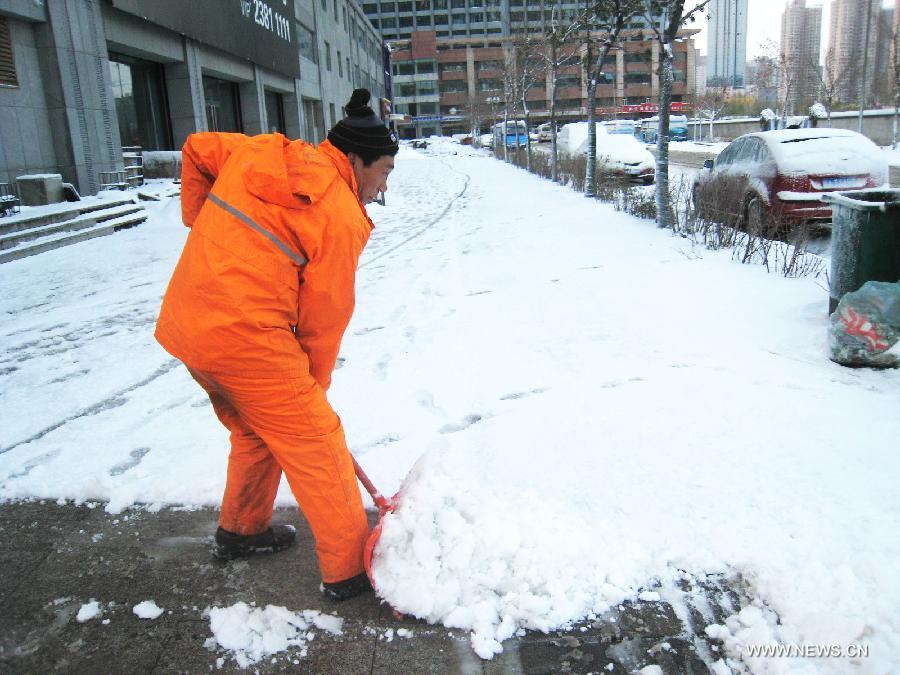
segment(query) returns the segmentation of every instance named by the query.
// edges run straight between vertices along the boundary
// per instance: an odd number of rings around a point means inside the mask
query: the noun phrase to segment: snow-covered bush
[[[810,119],[815,119],[819,120],[823,119],[827,119],[828,113],[824,105],[819,102],[815,102],[809,109],[809,113],[808,115]]]

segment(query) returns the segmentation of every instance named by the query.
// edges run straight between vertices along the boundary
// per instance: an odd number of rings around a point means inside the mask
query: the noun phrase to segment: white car
[[[596,140],[597,172],[620,176],[649,185],[655,181],[656,159],[645,146],[632,136],[621,134],[598,134]]]
[[[479,138],[479,144],[482,148],[491,149],[493,148],[494,139],[492,134],[482,134]]]

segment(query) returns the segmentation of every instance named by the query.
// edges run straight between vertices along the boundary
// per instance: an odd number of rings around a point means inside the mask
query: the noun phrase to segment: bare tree
[[[816,66],[812,70],[816,73],[819,79],[818,88],[818,95],[820,100],[826,108],[828,124],[832,127],[831,113],[838,100],[838,93],[846,88],[846,83],[853,75],[853,68],[836,68],[835,56],[833,48],[829,47],[825,54],[823,67],[819,68],[818,63],[812,64]]]
[[[546,81],[546,74],[541,56],[542,44],[532,33],[527,32],[514,42],[515,69],[517,82],[516,87],[525,123],[526,129],[530,129],[531,125],[528,98],[529,91],[542,81]],[[532,163],[532,153],[530,133],[526,142],[526,167],[530,172]]]
[[[659,78],[660,82],[659,115],[659,125],[657,143],[656,198],[657,214],[657,223],[659,227],[674,227],[675,217],[670,198],[668,172],[669,167],[668,154],[670,109],[674,76],[674,42],[680,28],[694,21],[711,0],[701,0],[690,11],[685,11],[685,0],[644,0],[644,16],[660,46]],[[664,23],[661,27],[660,16]]]
[[[592,197],[596,194],[595,174],[596,170],[596,94],[597,86],[603,74],[603,69],[610,51],[617,43],[621,32],[631,17],[642,10],[642,0],[595,0],[588,6],[585,16],[585,68],[588,78],[587,95],[588,117],[588,141],[586,171],[584,190],[585,196]],[[600,35],[594,38],[594,31]]]
[[[558,152],[556,103],[558,74],[560,69],[571,64],[578,46],[575,40],[581,27],[581,16],[572,14],[572,10],[562,9],[563,0],[544,0],[542,36],[545,47],[543,54],[546,69],[550,79],[549,113],[551,128],[551,180],[558,181]]]
[[[698,106],[704,114],[708,115],[710,124],[709,131],[709,139],[711,142],[714,138],[714,121],[727,106],[728,102],[729,87],[726,83],[715,87],[708,87],[705,93],[698,98]]]

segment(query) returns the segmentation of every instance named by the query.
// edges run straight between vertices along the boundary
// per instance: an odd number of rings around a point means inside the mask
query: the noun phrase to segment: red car
[[[707,160],[692,189],[694,205],[701,217],[758,231],[764,224],[791,225],[803,222],[831,222],[831,206],[820,201],[821,193],[883,187],[888,181],[888,164],[883,152],[869,139],[853,131],[829,128],[804,128],[751,133],[740,137],[725,147],[715,160]]]

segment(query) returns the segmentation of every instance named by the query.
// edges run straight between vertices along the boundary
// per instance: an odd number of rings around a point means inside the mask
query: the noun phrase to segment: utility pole
[[[858,128],[858,133],[863,134],[863,113],[865,108],[866,90],[866,82],[868,74],[869,44],[870,38],[871,16],[872,0],[866,0],[866,26],[864,40],[864,52],[862,77],[860,81]]]

